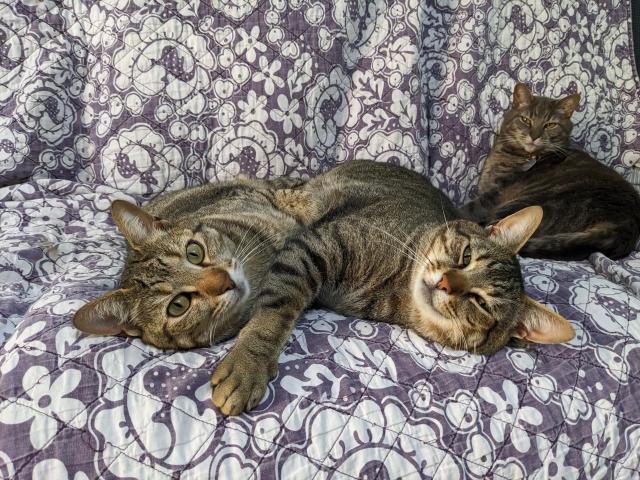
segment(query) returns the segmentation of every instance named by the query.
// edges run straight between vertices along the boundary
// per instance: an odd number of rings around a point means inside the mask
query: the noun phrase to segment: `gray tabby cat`
[[[225,414],[234,415],[258,405],[270,380],[276,375],[279,355],[301,313],[312,304],[324,306],[343,314],[392,323],[413,329],[421,335],[455,349],[464,349],[481,354],[492,354],[514,337],[533,342],[552,343],[569,341],[575,333],[568,321],[525,295],[519,265],[515,255],[534,232],[541,220],[542,210],[538,207],[528,207],[500,221],[487,230],[469,221],[455,219],[457,215],[451,203],[422,176],[398,166],[353,160],[310,181],[301,188],[315,198],[332,198],[335,202],[327,206],[328,211],[319,221],[289,237],[273,259],[249,321],[241,331],[233,348],[218,366],[213,376],[213,402]]]
[[[480,195],[460,209],[464,217],[482,224],[489,224],[528,205],[540,205],[544,210],[544,218],[539,228],[520,253],[529,256],[562,259],[584,259],[597,250],[615,259],[626,256],[633,250],[640,233],[640,195],[621,175],[582,151],[570,147],[570,137],[573,125],[570,119],[580,100],[580,95],[574,94],[558,100],[533,95],[525,84],[517,84],[514,89],[513,108],[506,113],[497,138],[480,176],[479,189]]]
[[[112,216],[130,247],[119,287],[83,306],[74,316],[74,325],[82,331],[93,334],[141,336],[143,341],[161,348],[189,348],[207,345],[235,335],[248,318],[249,311],[275,251],[282,246],[286,237],[321,215],[306,192],[290,189],[304,182],[290,179],[281,179],[270,182],[238,179],[231,182],[206,185],[161,196],[142,209],[126,201],[115,201],[112,206]]]

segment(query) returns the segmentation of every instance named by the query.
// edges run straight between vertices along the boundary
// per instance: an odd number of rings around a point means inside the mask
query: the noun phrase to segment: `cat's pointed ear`
[[[118,228],[133,248],[142,244],[157,230],[167,229],[169,223],[151,215],[139,207],[129,202],[122,200],[117,200],[112,203],[111,210],[112,216]]]
[[[534,99],[533,95],[529,89],[525,84],[521,83],[517,83],[514,89],[513,100],[513,107],[515,108],[524,107],[532,104]]]
[[[489,232],[489,237],[495,242],[505,247],[515,254],[520,250],[534,233],[538,227],[543,217],[543,209],[539,206],[530,206],[508,216],[488,228]]]
[[[564,98],[558,101],[558,109],[566,118],[570,118],[571,116],[578,106],[580,101],[580,94],[576,93]]]
[[[518,326],[514,335],[516,337],[530,342],[546,344],[552,344],[568,342],[573,339],[575,335],[575,331],[570,322],[560,315],[529,297],[525,297],[525,307]]]
[[[74,316],[73,321],[74,326],[79,330],[85,333],[107,336],[118,335],[124,333],[134,336],[138,336],[140,332],[136,328],[126,324],[127,314],[127,303],[125,298],[126,290],[122,289],[118,289],[109,292],[86,304],[78,310]]]

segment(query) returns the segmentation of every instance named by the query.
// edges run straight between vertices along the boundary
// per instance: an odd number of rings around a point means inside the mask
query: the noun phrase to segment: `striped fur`
[[[143,341],[161,348],[188,348],[207,345],[236,335],[248,318],[249,309],[258,293],[267,268],[273,255],[283,244],[286,237],[319,216],[318,207],[305,191],[292,189],[304,182],[297,180],[282,179],[271,182],[240,179],[232,182],[206,185],[161,196],[142,210],[125,202],[114,203],[115,220],[130,246],[119,288],[83,306],[74,316],[74,324],[84,332],[100,334],[124,334],[141,336]],[[181,293],[190,296],[190,307],[184,315],[173,319],[168,313],[168,304]],[[205,257],[202,265],[193,265],[185,259],[185,246],[194,241],[204,247]],[[221,284],[230,282],[235,288],[221,292]]]
[[[372,162],[351,161],[308,182],[302,189],[313,192],[339,191],[343,196],[318,222],[288,238],[275,255],[250,320],[240,333],[236,345],[218,367],[212,378],[214,386],[213,401],[225,414],[236,414],[257,404],[277,369],[277,359],[301,313],[312,304],[328,307],[340,313],[393,323],[414,329],[423,336],[453,348],[489,354],[503,347],[515,333],[529,312],[540,312],[541,305],[527,309],[520,270],[514,253],[538,225],[539,218],[522,231],[526,238],[515,239],[501,231],[486,230],[474,223],[457,219],[457,213],[449,201],[423,177],[400,167]],[[462,291],[450,294],[443,285],[443,278],[456,278]],[[573,337],[573,329],[559,316],[565,328],[564,339]],[[462,265],[467,246],[470,252],[469,265]]]

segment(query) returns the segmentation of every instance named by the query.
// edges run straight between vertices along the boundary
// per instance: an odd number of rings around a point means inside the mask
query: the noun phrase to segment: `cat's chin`
[[[447,324],[449,320],[441,314],[434,303],[436,292],[434,287],[430,287],[424,279],[417,281],[416,289],[414,287],[414,304],[418,311],[421,319],[424,320],[437,323],[441,325]]]

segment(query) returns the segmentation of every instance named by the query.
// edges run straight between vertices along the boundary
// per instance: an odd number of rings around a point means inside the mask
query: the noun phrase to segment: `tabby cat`
[[[74,325],[84,332],[96,334],[141,336],[143,341],[161,348],[188,348],[207,345],[235,335],[248,318],[249,308],[258,292],[271,258],[287,236],[319,216],[318,205],[303,191],[291,189],[303,182],[290,179],[281,179],[269,182],[241,178],[231,182],[206,185],[161,196],[142,209],[126,201],[114,201],[111,214],[130,247],[119,287],[82,307],[74,316]]]
[[[592,253],[599,251],[614,259],[626,256],[632,251],[640,234],[640,195],[623,177],[584,152],[570,147],[570,137],[573,124],[570,119],[580,100],[578,93],[558,100],[533,95],[525,84],[517,84],[514,90],[512,109],[506,113],[494,146],[481,173],[479,185],[479,197],[462,207],[461,212],[464,217],[483,224],[489,224],[528,205],[541,205],[544,211],[544,217],[539,228],[520,253],[527,256],[560,259],[584,259]]]
[[[528,207],[509,216],[487,229],[468,221],[455,219],[457,215],[451,203],[421,175],[397,166],[364,161],[350,161],[300,187],[318,199],[318,192],[341,192],[342,196],[320,220],[290,236],[276,254],[269,268],[249,321],[241,331],[233,348],[217,367],[213,376],[213,402],[225,414],[234,415],[254,407],[262,398],[269,380],[276,375],[279,355],[301,313],[312,304],[328,307],[340,313],[393,323],[413,329],[421,335],[456,349],[464,349],[480,354],[490,354],[501,348],[513,337],[540,343],[564,342],[573,338],[575,332],[568,321],[525,295],[519,265],[515,255],[537,228],[542,216],[540,207]]]

